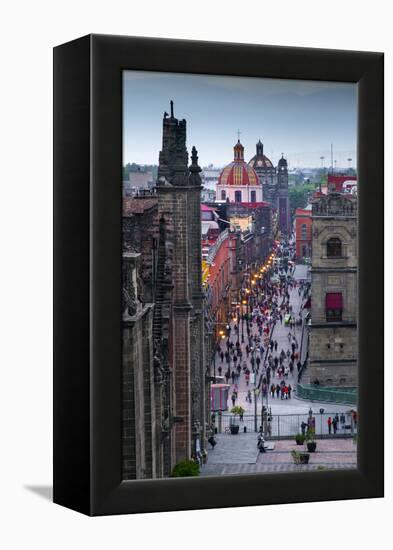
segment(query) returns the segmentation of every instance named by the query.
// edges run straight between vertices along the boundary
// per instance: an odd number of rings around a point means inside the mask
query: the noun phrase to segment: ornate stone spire
[[[189,167],[190,175],[189,180],[191,185],[196,186],[200,186],[201,184],[201,179],[199,174],[202,170],[198,164],[198,157],[196,149],[194,145],[192,148],[191,159],[191,164]]]

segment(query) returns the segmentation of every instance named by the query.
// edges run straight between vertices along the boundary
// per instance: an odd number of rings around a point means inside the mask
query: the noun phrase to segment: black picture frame
[[[90,35],[54,48],[54,502],[89,515],[117,514],[362,498],[382,497],[384,480],[383,361],[383,53],[376,53],[99,35]],[[358,437],[358,468],[354,470],[131,481],[121,481],[121,192],[122,170],[122,73],[123,69],[349,82],[358,84],[359,261],[359,377],[358,408],[361,420]]]

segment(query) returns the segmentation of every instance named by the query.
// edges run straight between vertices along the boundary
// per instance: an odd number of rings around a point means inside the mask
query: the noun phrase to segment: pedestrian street
[[[229,341],[235,345],[238,340],[242,351],[241,365],[245,361],[251,373],[248,382],[242,368],[238,381],[234,383],[229,379],[230,388],[228,402],[228,411],[222,414],[229,414],[234,404],[243,408],[245,415],[255,415],[254,388],[261,387],[261,378],[266,371],[267,359],[269,352],[264,344],[264,354],[254,353],[254,357],[260,357],[260,368],[254,377],[251,363],[252,353],[247,357],[246,348],[248,341],[245,322],[240,320],[239,331],[240,336],[242,332],[241,322],[244,322],[244,343],[242,343],[235,330],[235,322],[231,320]],[[291,398],[282,398],[276,394],[272,397],[270,391],[271,385],[279,386],[283,378],[278,376],[276,371],[271,377],[267,394],[264,398],[259,391],[257,405],[258,415],[263,405],[267,406],[273,415],[307,414],[311,407],[317,410],[324,408],[327,413],[340,413],[349,408],[345,405],[330,403],[314,403],[302,400],[296,398],[296,388],[298,376],[298,370],[295,362],[293,372],[284,377],[285,384],[292,387]],[[277,352],[274,348],[272,353],[273,358],[279,355],[283,349],[286,354],[292,351],[291,345],[295,335],[297,343],[297,350],[303,361],[307,351],[307,338],[304,336],[302,345],[302,334],[304,322],[307,311],[302,306],[306,303],[297,286],[289,290],[289,302],[292,307],[292,312],[295,319],[301,314],[303,322],[301,326],[295,326],[291,328],[278,320],[270,331],[270,338],[273,342],[277,342]],[[224,376],[228,366],[226,360],[221,360],[220,351],[217,351],[211,369],[211,374]],[[297,265],[294,271],[292,279],[299,281],[307,279],[307,265]],[[220,342],[220,350],[226,351],[228,337]],[[250,334],[254,335],[258,334],[257,324],[253,321]],[[231,401],[234,391],[237,396],[235,401]],[[231,371],[235,370],[232,360],[230,366]],[[247,397],[251,392],[251,403]],[[292,339],[287,338],[289,333]],[[287,358],[284,364],[288,364]]]
[[[260,386],[262,373],[266,372],[268,351],[265,346],[262,356],[259,352],[249,353],[247,358],[246,348],[248,341],[246,330],[246,325],[241,328],[241,323],[245,321],[240,321],[239,332],[244,331],[245,335],[244,343],[242,343],[235,330],[235,322],[231,320],[230,327],[231,327],[229,340],[235,345],[238,340],[242,351],[242,358],[241,363],[246,362],[247,366],[251,372],[249,381],[247,381],[245,374],[241,369],[239,380],[234,384],[229,380],[231,386],[229,396],[229,401],[228,406],[232,409],[232,396],[237,385],[237,396],[235,404],[240,406],[245,410],[245,414],[253,414],[255,406],[253,402],[255,387]],[[292,353],[291,344],[293,340],[288,338],[288,334],[296,337],[299,347],[302,333],[302,327],[295,327],[291,329],[284,325],[284,321],[277,321],[270,331],[270,339],[277,342],[277,352],[273,348],[272,356],[274,357],[284,351],[286,355],[288,351]],[[290,399],[270,398],[270,386],[268,395],[264,402],[275,409],[279,406],[280,411],[286,411],[294,397],[293,392]],[[293,309],[293,315],[296,319],[299,315],[303,301],[301,294],[300,296],[297,288],[289,290],[290,300],[290,304]],[[215,358],[215,366],[216,374],[223,376],[227,368],[226,360],[221,360],[220,352],[217,350]],[[297,377],[297,369],[294,365],[293,372],[288,374],[285,378],[286,383],[295,389]],[[251,362],[254,354],[254,359],[260,358],[260,366],[255,376],[253,376]],[[270,384],[279,384],[283,378],[279,378],[276,371],[276,375],[271,377]],[[254,336],[258,334],[258,329],[257,324],[253,321],[250,334]],[[227,338],[222,344],[221,342],[221,351],[226,350]],[[250,403],[247,397],[249,391],[251,391],[252,402]],[[235,368],[232,361],[230,367],[232,371]],[[214,367],[212,367],[212,374],[213,376]]]

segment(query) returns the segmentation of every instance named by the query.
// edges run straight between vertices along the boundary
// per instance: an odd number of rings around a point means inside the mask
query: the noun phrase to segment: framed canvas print
[[[375,53],[90,35],[54,48],[54,502],[90,515],[97,515],[377,497],[383,496],[383,54]]]

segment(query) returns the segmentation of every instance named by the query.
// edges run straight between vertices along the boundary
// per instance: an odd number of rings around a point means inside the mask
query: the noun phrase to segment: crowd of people
[[[309,282],[293,279],[293,247],[288,243],[281,243],[276,252],[276,259],[263,278],[257,277],[252,284],[245,279],[242,295],[246,302],[246,307],[242,299],[242,312],[238,310],[234,321],[227,328],[227,337],[217,345],[218,375],[224,377],[226,383],[231,385],[231,400],[234,407],[239,397],[239,384],[242,377],[247,388],[252,383],[252,388],[262,392],[262,397],[269,396],[273,399],[291,399],[293,387],[289,381],[301,369],[299,334],[303,321],[302,311],[295,312],[289,296],[292,291],[297,290],[302,299],[306,301],[309,291]],[[274,336],[274,327],[279,324],[288,328],[288,345],[280,344]],[[253,392],[248,388],[245,400],[252,404]],[[282,258],[287,259],[284,269]]]

